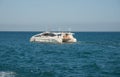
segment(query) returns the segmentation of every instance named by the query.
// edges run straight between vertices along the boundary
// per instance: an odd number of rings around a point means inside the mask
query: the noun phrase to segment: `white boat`
[[[77,42],[76,38],[73,37],[73,33],[67,32],[57,33],[59,32],[42,32],[44,33],[37,34],[33,36],[30,38],[30,42],[36,42],[49,43],[70,43]]]

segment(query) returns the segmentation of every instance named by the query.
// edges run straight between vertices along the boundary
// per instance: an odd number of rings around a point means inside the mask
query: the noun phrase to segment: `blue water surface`
[[[78,41],[77,43],[69,44],[52,44],[30,43],[29,40],[32,35],[39,33],[40,32],[0,32],[0,77],[120,77],[120,32],[75,32],[74,38],[75,37],[76,37]]]

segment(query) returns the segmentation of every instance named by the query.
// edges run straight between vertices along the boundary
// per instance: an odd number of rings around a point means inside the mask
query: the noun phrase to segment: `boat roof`
[[[57,35],[62,34],[68,34],[73,35],[75,33],[67,32],[42,32],[45,33],[49,33]]]
[[[75,33],[67,32],[42,32],[44,33],[40,33],[35,35],[34,36],[46,34],[52,34],[56,35],[63,34],[68,34],[73,35]]]

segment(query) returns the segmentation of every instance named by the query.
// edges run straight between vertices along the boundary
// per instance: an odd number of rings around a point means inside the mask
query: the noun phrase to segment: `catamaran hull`
[[[74,43],[78,41],[74,38],[72,39],[67,41],[67,43]]]
[[[37,37],[39,38],[35,37],[32,37],[30,40],[30,42],[35,42],[48,43],[62,43],[62,39],[60,38],[43,38]]]

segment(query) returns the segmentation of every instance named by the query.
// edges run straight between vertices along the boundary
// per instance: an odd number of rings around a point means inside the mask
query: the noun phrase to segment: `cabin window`
[[[43,34],[43,36],[57,36],[54,34],[50,33],[47,33]]]
[[[61,34],[58,34],[58,36],[61,36]]]
[[[42,35],[37,35],[34,37],[40,37]]]

